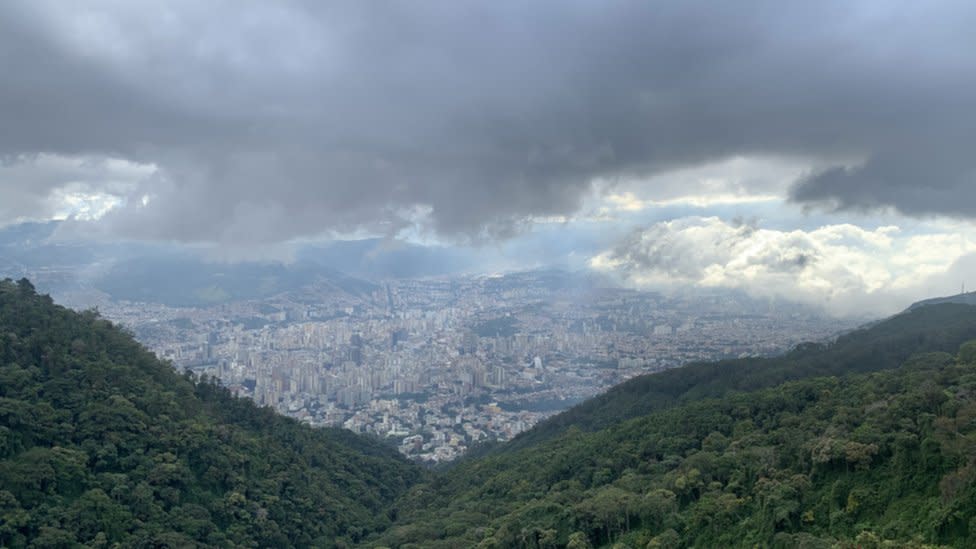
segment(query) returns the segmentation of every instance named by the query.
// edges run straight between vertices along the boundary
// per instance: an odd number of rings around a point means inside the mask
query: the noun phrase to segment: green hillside
[[[684,402],[771,387],[792,380],[859,372],[863,373],[895,368],[916,352],[953,352],[964,342],[976,336],[976,308],[958,304],[944,304],[937,306],[921,307],[864,328],[843,335],[829,345],[810,343],[804,344],[783,355],[769,358],[752,358],[696,363],[652,375],[639,376],[544,422],[498,450],[509,451],[534,445],[559,435],[570,427],[591,431]]]
[[[390,525],[389,504],[422,477],[422,472],[390,449],[342,431],[312,429],[231,395],[211,381],[181,377],[116,327],[90,313],[76,313],[53,304],[49,297],[37,295],[27,280],[16,283],[0,280],[0,547],[330,547],[347,545]]]
[[[415,547],[786,547],[976,547],[976,342],[959,343],[976,337],[976,307],[941,305],[910,312],[845,337],[830,347],[806,346],[780,359],[726,362],[696,365],[638,379],[567,413],[513,444],[480,458],[466,460],[428,484],[414,487],[397,505],[398,523],[368,546]],[[933,351],[952,347],[953,353]]]

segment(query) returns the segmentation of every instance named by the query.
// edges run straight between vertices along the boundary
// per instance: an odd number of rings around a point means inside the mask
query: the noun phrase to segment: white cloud
[[[591,268],[618,275],[635,286],[665,288],[683,285],[740,288],[760,296],[778,296],[824,306],[830,312],[841,315],[890,313],[905,307],[913,300],[951,292],[958,287],[954,271],[976,253],[976,236],[972,233],[904,234],[897,226],[885,226],[869,230],[850,224],[826,225],[813,230],[770,230],[749,223],[724,221],[716,217],[687,217],[655,224],[647,228],[636,230],[611,249],[590,259]]]
[[[116,158],[100,156],[42,154],[11,156],[0,161],[0,188],[3,192],[3,200],[0,204],[0,223],[15,223],[24,221],[75,218],[85,220],[98,219],[114,208],[123,204],[130,193],[155,173],[157,168],[151,164],[140,164]]]
[[[101,192],[72,191],[69,187],[64,189],[55,189],[49,196],[54,206],[53,218],[60,220],[72,218],[84,221],[97,220],[114,208],[120,205],[123,201],[122,197]]]

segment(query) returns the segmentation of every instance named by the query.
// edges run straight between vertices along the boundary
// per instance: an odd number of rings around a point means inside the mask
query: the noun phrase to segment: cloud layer
[[[44,172],[42,158],[107,159],[153,169],[121,187],[113,177],[87,177],[82,191],[119,204],[100,221],[116,234],[132,237],[245,244],[274,242],[333,231],[396,232],[408,226],[459,239],[506,237],[534,218],[573,214],[597,182],[630,181],[735,156],[802,158],[813,168],[792,189],[793,200],[835,209],[891,206],[912,215],[976,216],[973,158],[968,149],[976,136],[976,6],[970,2],[638,2],[329,2],[170,2],[150,5],[108,0],[78,3],[33,0],[0,5],[0,120],[0,159]],[[49,214],[78,177],[40,185],[32,175],[1,169],[0,196],[0,221]],[[655,197],[652,178],[642,196]]]
[[[666,288],[687,285],[744,289],[757,296],[777,297],[820,305],[837,314],[881,314],[894,312],[920,298],[953,293],[976,265],[976,240],[963,234],[948,231],[908,235],[891,225],[870,230],[847,224],[828,225],[809,231],[798,230],[788,231],[764,229],[752,223],[739,220],[725,221],[715,217],[688,217],[660,223],[633,232],[610,249],[594,257],[590,263],[593,268],[615,275],[633,285],[652,288]]]

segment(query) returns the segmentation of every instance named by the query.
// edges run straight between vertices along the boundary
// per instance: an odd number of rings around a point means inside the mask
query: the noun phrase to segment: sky
[[[12,0],[0,3],[0,225],[59,218],[71,237],[208,245],[226,258],[271,259],[296,242],[370,236],[483,251],[506,267],[552,264],[591,269],[641,288],[726,287],[817,304],[836,314],[894,312],[917,298],[955,293],[968,278],[976,285],[976,4],[964,1],[897,1],[741,2],[572,0],[441,2],[179,1],[169,2]]]

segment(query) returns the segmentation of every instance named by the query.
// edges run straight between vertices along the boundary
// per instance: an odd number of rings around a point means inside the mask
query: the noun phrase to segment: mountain
[[[860,372],[869,372],[898,367],[913,354],[921,352],[954,352],[962,343],[976,336],[976,308],[957,304],[946,304],[938,307],[915,308],[891,318],[842,335],[829,344],[813,343],[801,344],[786,354],[767,358],[750,358],[694,363],[655,374],[636,377],[539,424],[500,449],[507,451],[529,446],[556,437],[571,427],[590,431],[685,402],[775,386],[787,381],[820,376],[829,376]]]
[[[915,309],[926,306],[947,303],[952,303],[968,305],[976,305],[976,292],[965,292],[956,295],[944,297],[926,299],[912,304],[909,308],[909,310]]]
[[[390,525],[390,504],[424,476],[424,472],[384,445],[339,430],[310,428],[229,394],[212,380],[182,376],[145,350],[126,333],[93,313],[79,313],[54,305],[49,297],[37,294],[29,281],[0,281],[0,547],[168,547],[340,547]]]
[[[386,239],[371,238],[356,240],[339,240],[324,244],[314,244],[305,246],[296,253],[299,261],[337,268],[350,275],[371,279],[417,278],[421,277],[453,275],[465,272],[477,266],[477,255],[462,248],[452,248],[441,246],[424,246]]]
[[[314,285],[319,292],[324,288],[346,297],[360,297],[379,289],[372,280],[454,274],[472,267],[476,255],[458,249],[434,246],[422,246],[383,239],[370,239],[296,245],[294,261],[256,261],[214,262],[208,253],[214,251],[195,247],[141,242],[110,242],[75,237],[63,222],[53,221],[45,223],[25,223],[0,227],[0,277],[28,277],[45,292],[57,293],[81,289],[97,289],[116,299],[162,303],[171,306],[200,306],[242,299],[257,299]]]
[[[342,296],[363,297],[379,289],[378,285],[308,262],[285,263],[265,262],[214,263],[184,252],[156,253],[115,261],[103,274],[93,281],[93,285],[116,299],[161,303],[172,306],[199,306],[238,300],[266,298],[287,291],[296,291],[313,284],[322,289],[326,288]]]
[[[805,345],[780,358],[698,364],[638,378],[551,420],[484,456],[464,460],[431,481],[414,487],[395,505],[396,523],[366,547],[615,547],[907,547],[972,546],[976,541],[976,312],[976,307],[945,304],[920,308],[844,336],[829,345]]]

